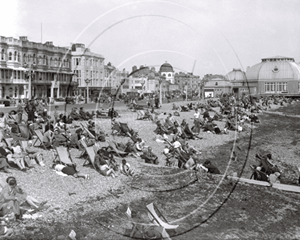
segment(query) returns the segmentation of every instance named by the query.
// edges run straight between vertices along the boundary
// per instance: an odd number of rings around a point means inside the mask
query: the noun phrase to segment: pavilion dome
[[[276,57],[264,58],[263,57],[262,62],[255,65],[248,69],[247,70],[246,75],[248,80],[256,80],[260,81],[267,80],[300,80],[300,67],[295,61],[293,58],[286,57],[280,56],[274,56]]]
[[[246,81],[246,73],[240,69],[238,68],[234,68],[232,71],[225,75],[225,79],[231,82],[236,81]]]
[[[160,71],[161,73],[164,72],[174,72],[172,65],[170,65],[170,64],[166,62],[167,63],[162,64],[160,67],[159,73]]]

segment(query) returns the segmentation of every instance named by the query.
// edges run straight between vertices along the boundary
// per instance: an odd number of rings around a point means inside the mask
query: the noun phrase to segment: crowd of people
[[[270,97],[254,98],[250,96],[244,96],[237,98],[233,95],[225,95],[216,100],[208,99],[205,103],[191,102],[177,107],[175,103],[168,113],[161,113],[162,119],[157,118],[158,114],[151,105],[144,111],[138,112],[138,120],[149,120],[156,124],[156,128],[153,133],[157,142],[164,144],[163,154],[164,158],[159,159],[157,152],[139,136],[138,132],[125,123],[113,117],[112,124],[112,134],[118,134],[127,138],[127,142],[112,140],[108,138],[109,134],[95,126],[95,119],[103,113],[85,111],[82,107],[78,109],[74,107],[69,114],[61,114],[58,105],[50,116],[46,102],[42,101],[31,100],[24,106],[20,103],[17,108],[6,115],[0,111],[0,170],[9,174],[11,168],[16,168],[24,172],[37,166],[45,167],[45,162],[42,150],[34,144],[37,139],[36,131],[39,130],[42,134],[41,144],[48,150],[54,151],[56,147],[64,146],[68,149],[76,148],[81,152],[80,157],[88,160],[102,176],[114,178],[118,177],[119,173],[129,176],[134,176],[136,172],[125,159],[130,156],[143,161],[148,164],[162,165],[198,171],[202,171],[213,174],[222,174],[212,159],[203,159],[200,149],[190,144],[189,140],[195,140],[195,143],[203,141],[202,132],[214,134],[226,134],[230,131],[247,131],[250,123],[259,123],[258,113],[270,109],[271,104],[285,105],[294,101],[283,97]],[[7,185],[2,191],[0,198],[0,208],[8,210],[0,212],[0,217],[13,213],[17,218],[21,218],[20,206],[25,202],[36,209],[45,204],[29,196],[17,187],[16,178],[10,176],[7,180]],[[275,164],[271,164],[271,155],[258,155],[257,159],[261,161],[258,165],[252,166],[254,179],[273,182],[280,181],[280,171]],[[54,161],[51,168],[64,174],[79,178],[90,179],[90,175],[80,173],[77,169],[75,164],[66,164],[60,161]],[[189,118],[178,120],[181,112],[193,112],[188,116],[193,119],[191,127],[189,124]],[[95,155],[94,159],[88,159],[86,147],[94,147]],[[80,121],[86,124],[81,126],[70,124],[75,121]],[[21,139],[27,139],[27,147],[22,146]],[[99,148],[98,142],[106,142],[107,146]],[[225,127],[220,128],[218,121],[225,121]],[[7,139],[13,135],[14,140],[8,144]]]

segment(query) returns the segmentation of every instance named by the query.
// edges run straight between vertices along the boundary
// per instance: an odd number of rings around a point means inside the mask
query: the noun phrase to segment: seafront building
[[[175,83],[175,74],[172,66],[168,63],[163,63],[160,67],[158,71],[153,67],[145,66],[141,65],[138,69],[137,66],[133,66],[132,69],[133,74],[127,79],[123,85],[123,93],[130,95],[134,95],[136,96],[142,93],[150,94],[151,93],[158,93],[161,89],[163,98],[164,97],[179,89],[179,85]]]
[[[93,98],[94,94],[100,91],[103,86],[105,85],[104,80],[105,70],[104,61],[104,57],[99,54],[91,52],[89,48],[86,48],[84,44],[79,43],[75,43],[71,45],[72,63],[72,71],[76,74],[74,77],[78,84],[75,94],[81,96],[85,98],[89,95],[89,98]]]
[[[0,98],[8,98],[23,99],[29,97],[29,81],[31,78],[31,96],[37,98],[47,98],[66,97],[68,90],[71,92],[77,87],[77,83],[72,79],[71,60],[71,54],[68,48],[54,46],[53,42],[49,41],[45,43],[40,43],[29,41],[26,36],[22,36],[18,39],[11,37],[6,37],[0,36],[0,51],[1,55],[0,62]]]
[[[241,95],[243,92],[253,94],[268,95],[272,94],[291,95],[300,95],[300,68],[299,64],[295,62],[294,58],[287,57],[281,56],[274,56],[276,57],[263,58],[261,62],[247,68],[246,73],[238,69],[234,69],[226,75],[226,79],[232,83],[233,92],[237,95]]]

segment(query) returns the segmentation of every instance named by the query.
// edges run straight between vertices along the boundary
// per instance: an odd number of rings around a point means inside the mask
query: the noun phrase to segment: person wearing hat
[[[22,214],[20,210],[20,205],[21,205],[26,202],[28,204],[35,209],[39,209],[47,203],[47,201],[41,202],[25,193],[17,184],[16,178],[11,176],[6,179],[7,185],[4,186],[0,195],[0,205],[2,208],[2,214],[5,215],[11,212],[12,211],[15,215],[17,219],[18,219],[22,218]]]

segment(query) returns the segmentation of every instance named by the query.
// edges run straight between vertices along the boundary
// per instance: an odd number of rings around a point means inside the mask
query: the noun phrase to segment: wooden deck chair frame
[[[40,141],[40,145],[38,146],[43,146],[44,149],[47,149],[45,145],[44,144],[43,139],[43,135],[41,131],[42,130],[37,129],[39,130],[33,130],[34,135],[37,136],[37,140],[36,138],[34,142],[33,140],[33,146],[35,146],[35,144],[39,141]]]
[[[60,147],[55,147],[55,150],[57,154],[54,160],[54,163],[57,158],[58,158],[61,163],[68,165],[74,165],[67,148],[63,146],[58,146]]]
[[[154,204],[155,203],[151,203],[146,206],[146,207],[148,211],[152,217],[153,219],[150,218],[151,220],[155,222],[162,227],[166,229],[174,229],[178,228],[179,225],[170,225],[166,219],[163,215]],[[157,213],[158,211],[159,215]],[[162,217],[163,219],[163,220],[161,219]],[[160,218],[159,216],[160,214]]]
[[[11,144],[14,139],[12,138],[3,138],[4,141],[9,148],[11,147]]]
[[[84,161],[83,166],[87,164],[86,163],[87,161],[91,161],[90,162],[93,166],[95,170],[96,168],[94,163],[95,155],[96,155],[94,150],[94,146],[92,146],[88,147],[86,143],[82,138],[81,140],[79,140],[81,144],[85,150],[86,154],[87,153],[89,160],[87,159]]]
[[[128,208],[125,214],[130,221],[132,225],[132,227],[130,230],[129,236],[132,238],[139,239],[149,239],[149,237],[145,235],[147,235],[147,230],[149,230],[149,228],[156,228],[156,232],[157,230],[161,235],[161,237],[154,239],[162,239],[171,240],[171,239],[165,229],[159,225],[148,225],[137,223],[132,219],[131,214],[131,210],[128,206]],[[130,212],[130,214],[128,213]],[[128,211],[129,209],[129,212]],[[158,228],[160,229],[157,229]],[[139,235],[136,235],[137,234]]]
[[[91,138],[95,139],[96,138],[88,129],[83,123],[80,123],[84,131],[86,131]]]

